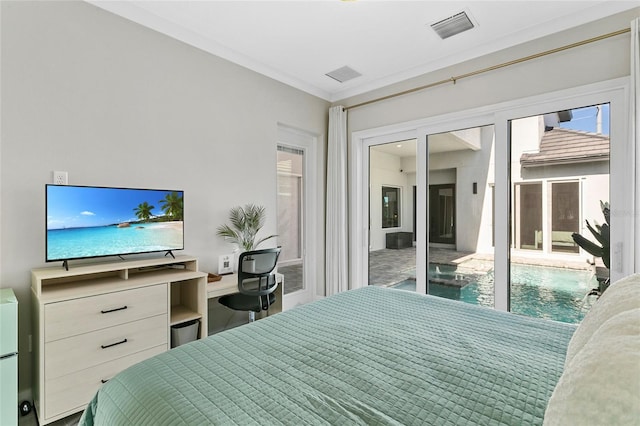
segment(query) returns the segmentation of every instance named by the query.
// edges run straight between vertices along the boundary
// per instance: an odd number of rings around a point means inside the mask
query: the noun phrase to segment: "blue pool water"
[[[511,272],[511,312],[529,316],[548,319],[570,323],[579,323],[587,312],[592,302],[584,298],[590,290],[598,285],[591,272],[567,269],[522,265],[512,265]],[[469,284],[461,288],[431,281],[429,288],[429,294],[478,305],[494,307],[494,288],[492,271],[485,275],[456,274],[454,266],[438,266],[430,265],[429,277],[462,278],[469,280]],[[415,280],[406,280],[392,286],[401,289],[415,291]]]

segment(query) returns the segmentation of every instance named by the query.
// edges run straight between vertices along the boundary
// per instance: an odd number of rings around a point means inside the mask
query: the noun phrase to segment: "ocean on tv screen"
[[[184,234],[183,211],[183,195],[182,191],[47,185],[47,238],[46,257],[49,261],[161,251],[178,250],[183,249]]]
[[[148,252],[175,250],[182,249],[183,239],[183,221],[168,222],[137,224],[131,224],[127,227],[109,226],[48,230],[47,259],[52,260],[57,260]]]

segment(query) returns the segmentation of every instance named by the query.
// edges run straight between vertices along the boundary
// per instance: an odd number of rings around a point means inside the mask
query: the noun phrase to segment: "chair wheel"
[[[19,408],[19,409],[21,416],[25,416],[27,415],[31,412],[32,408],[32,406],[30,402],[28,401],[24,401],[20,403]]]

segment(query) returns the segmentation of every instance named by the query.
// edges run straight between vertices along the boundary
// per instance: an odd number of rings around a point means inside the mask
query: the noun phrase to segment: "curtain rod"
[[[455,84],[458,80],[469,77],[517,64],[552,54],[598,41],[630,32],[630,28],[620,30],[588,39],[560,47],[538,53],[478,70],[452,77],[432,83],[389,95],[367,101],[344,108],[346,110],[353,109],[389,99],[420,91],[437,86],[449,83]]]

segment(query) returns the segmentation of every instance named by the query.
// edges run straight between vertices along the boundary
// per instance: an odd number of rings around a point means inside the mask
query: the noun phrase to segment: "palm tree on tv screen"
[[[161,203],[161,208],[167,217],[173,220],[183,220],[183,198],[176,192],[167,193],[164,199],[160,201]]]
[[[152,214],[151,212],[155,207],[151,205],[150,205],[145,201],[137,206],[137,207],[133,209],[135,213],[138,218],[139,219],[143,221],[147,221],[151,218]]]

